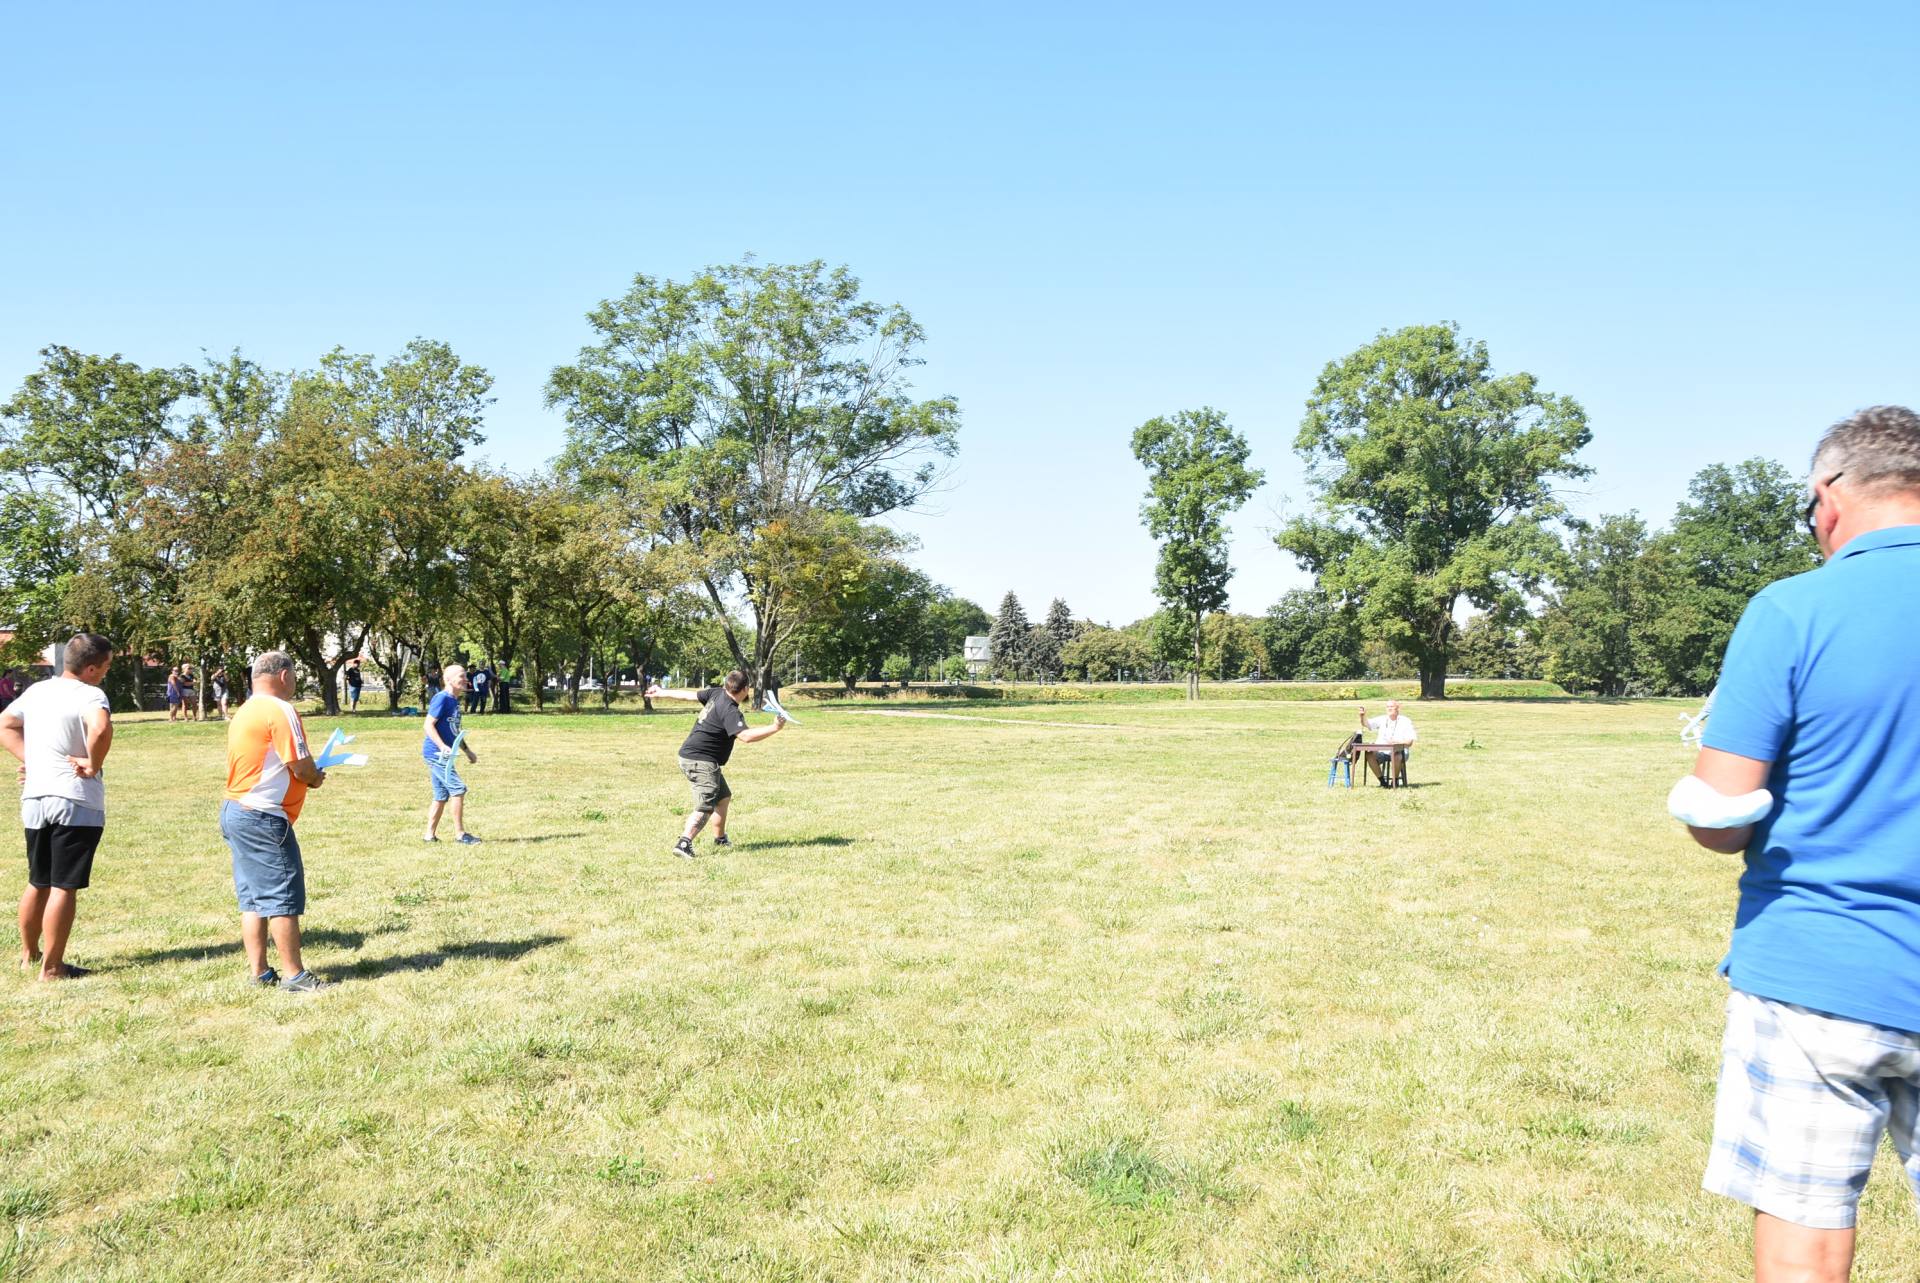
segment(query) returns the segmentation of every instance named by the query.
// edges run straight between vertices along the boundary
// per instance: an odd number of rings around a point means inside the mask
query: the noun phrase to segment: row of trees
[[[1176,644],[1187,656],[1190,695],[1201,672],[1220,677],[1236,664],[1297,677],[1418,676],[1423,697],[1444,698],[1449,670],[1464,662],[1471,673],[1545,676],[1579,691],[1696,693],[1711,687],[1734,624],[1749,598],[1770,581],[1815,565],[1815,547],[1794,519],[1800,490],[1781,466],[1762,459],[1701,472],[1667,532],[1653,534],[1635,513],[1573,521],[1554,486],[1591,473],[1577,457],[1592,435],[1578,402],[1542,390],[1531,374],[1494,375],[1486,344],[1463,338],[1454,325],[1426,325],[1389,332],[1323,368],[1294,443],[1306,467],[1313,505],[1279,530],[1275,543],[1314,576],[1314,588],[1287,595],[1261,625],[1222,622],[1209,659],[1208,626],[1225,606],[1229,576],[1223,522],[1261,482],[1244,439],[1211,408],[1148,421],[1133,433],[1133,450],[1150,476],[1143,521],[1161,546],[1154,588],[1164,606],[1144,656],[1162,664]]]
[[[1566,523],[1565,536],[1543,551],[1537,593],[1505,601],[1505,609],[1473,613],[1448,634],[1447,670],[1463,677],[1550,680],[1572,691],[1614,696],[1649,694],[1696,695],[1711,689],[1740,612],[1760,588],[1817,565],[1817,550],[1800,519],[1801,484],[1778,462],[1756,458],[1732,465],[1712,465],[1695,476],[1666,529],[1653,529],[1635,512]],[[1223,681],[1258,676],[1303,680],[1418,677],[1421,668],[1398,641],[1398,628],[1377,629],[1362,597],[1342,597],[1323,583],[1287,592],[1263,617],[1216,611],[1203,619],[1197,672],[1207,680]],[[1010,593],[1003,602],[993,635],[996,673],[1040,680],[1164,680],[1193,669],[1191,620],[1169,609],[1117,628],[1071,618],[1056,600],[1046,631],[1068,639],[1049,652],[1058,662],[1035,664],[1018,645],[1001,646],[1026,628],[1019,601]]]
[[[78,627],[105,632],[146,656],[217,662],[274,644],[295,652],[334,710],[341,667],[364,652],[397,691],[421,668],[468,648],[527,676],[537,699],[551,673],[576,701],[585,674],[627,666],[647,671],[739,665],[771,684],[777,655],[811,644],[835,672],[863,667],[874,605],[910,583],[926,607],[890,645],[919,657],[945,647],[952,629],[982,623],[903,563],[907,541],[874,520],[925,495],[956,447],[957,405],[908,395],[922,333],[905,310],[867,302],[845,269],[746,263],[713,268],[684,283],[644,277],[588,315],[597,340],[552,374],[546,398],[568,421],[566,449],[551,470],[525,478],[475,464],[492,378],[441,343],[418,339],[387,360],[335,350],[306,371],[271,372],[241,355],[162,370],[55,346],[0,411],[0,606],[18,660]],[[128,665],[136,701],[143,667]]]
[[[1496,377],[1485,346],[1442,324],[1386,333],[1321,372],[1295,440],[1314,498],[1275,538],[1315,579],[1260,619],[1227,614],[1227,521],[1263,480],[1244,437],[1211,407],[1147,420],[1130,439],[1149,480],[1141,518],[1158,544],[1155,615],[1117,630],[1076,620],[1060,600],[1035,624],[1010,593],[993,618],[907,564],[908,542],[880,520],[929,494],[957,446],[958,405],[910,394],[922,333],[905,309],[869,302],[845,269],[745,262],[675,281],[644,276],[587,314],[593,340],[550,376],[545,399],[566,421],[565,448],[549,471],[518,477],[476,463],[492,379],[441,343],[419,339],[386,360],[334,350],[305,371],[271,372],[240,354],[162,370],[55,346],[0,411],[0,613],[16,660],[78,626],[106,632],[150,657],[217,663],[272,644],[294,651],[333,707],[342,665],[364,652],[397,691],[422,668],[470,651],[529,677],[537,698],[551,675],[575,702],[589,673],[745,667],[762,688],[782,677],[961,676],[961,639],[986,630],[997,673],[1033,678],[1187,675],[1191,694],[1201,677],[1417,675],[1424,695],[1443,697],[1448,672],[1547,676],[1577,689],[1615,693],[1706,689],[1744,602],[1768,581],[1814,564],[1811,543],[1793,521],[1797,489],[1779,466],[1758,460],[1702,473],[1668,530],[1651,532],[1635,514],[1571,521],[1553,484],[1584,476],[1585,412],[1524,373]]]

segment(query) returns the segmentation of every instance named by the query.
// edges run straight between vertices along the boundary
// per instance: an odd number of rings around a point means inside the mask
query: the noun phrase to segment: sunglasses
[[[1816,489],[1811,495],[1803,512],[1803,522],[1809,534],[1817,540],[1817,532],[1815,517],[1821,501],[1819,493]],[[1844,475],[1844,469],[1829,477],[1823,482],[1818,484],[1830,486]]]

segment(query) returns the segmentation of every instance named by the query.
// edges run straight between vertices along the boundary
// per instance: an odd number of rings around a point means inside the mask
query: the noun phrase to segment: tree
[[[1817,547],[1800,522],[1803,488],[1781,464],[1762,458],[1751,458],[1735,465],[1711,465],[1692,478],[1688,499],[1678,506],[1669,532],[1655,540],[1648,554],[1662,562],[1652,580],[1662,589],[1645,628],[1647,670],[1653,688],[1670,693],[1702,693],[1713,688],[1735,624],[1753,596],[1773,581],[1814,568],[1818,563]]]
[[[1155,578],[1155,593],[1166,607],[1180,611],[1191,626],[1192,663],[1188,674],[1188,698],[1197,700],[1202,658],[1201,627],[1205,614],[1225,608],[1230,571],[1224,522],[1226,515],[1242,506],[1264,478],[1260,471],[1246,467],[1250,448],[1220,412],[1207,408],[1149,420],[1133,432],[1132,451],[1149,473],[1148,498],[1141,512],[1150,534],[1162,543]]]
[[[377,364],[374,357],[335,350],[323,358],[311,384],[366,441],[364,478],[380,548],[372,570],[388,590],[380,594],[363,646],[385,677],[390,704],[398,700],[410,670],[446,640],[437,636],[453,613],[455,588],[449,550],[455,527],[453,497],[469,475],[458,460],[483,440],[482,427],[493,379],[484,368],[461,361],[446,343],[416,337],[397,355]]]
[[[601,341],[552,373],[547,402],[563,408],[569,427],[563,469],[592,487],[642,485],[660,489],[676,533],[702,558],[701,583],[737,663],[762,687],[771,680],[774,656],[815,606],[786,575],[799,564],[783,548],[763,549],[761,543],[811,539],[914,504],[938,481],[940,460],[955,451],[959,408],[951,398],[912,399],[907,374],[918,363],[924,333],[906,310],[861,299],[859,282],[844,267],[741,264],[710,268],[686,284],[638,275],[624,297],[603,302],[587,316]],[[752,615],[752,636],[743,641],[725,607],[734,588]],[[861,541],[843,537],[843,550]]]
[[[162,641],[163,628],[147,608],[151,598],[114,567],[114,547],[148,565],[132,541],[143,475],[184,431],[179,405],[194,394],[198,383],[191,368],[145,369],[116,355],[101,357],[54,344],[41,351],[42,365],[0,409],[0,527],[10,539],[0,558],[0,588],[12,619],[17,649],[34,651],[77,628],[105,633],[140,656]],[[131,679],[133,702],[140,703],[140,663],[115,667]]]
[[[339,673],[365,642],[370,620],[376,618],[391,589],[380,577],[380,530],[372,494],[365,484],[369,442],[365,434],[341,417],[337,403],[304,380],[296,379],[285,409],[256,450],[235,453],[230,466],[249,470],[241,484],[244,523],[230,554],[218,565],[208,590],[230,604],[236,628],[257,639],[285,645],[319,683],[326,712],[339,712]]]
[[[1545,676],[1545,657],[1534,636],[1540,622],[1528,616],[1509,618],[1487,613],[1474,616],[1457,632],[1450,670],[1461,675],[1485,679],[1538,680]]]
[[[1571,399],[1542,392],[1530,373],[1494,377],[1485,344],[1461,338],[1456,325],[1412,326],[1380,337],[1341,360],[1328,363],[1318,379],[1296,441],[1321,513],[1292,521],[1276,540],[1333,593],[1362,602],[1362,626],[1415,662],[1423,698],[1443,698],[1456,608],[1463,599],[1483,609],[1511,609],[1551,571],[1560,548],[1547,525],[1563,514],[1549,484],[1553,477],[1583,477],[1591,471],[1574,458],[1590,437],[1583,409]]]
[[[1062,649],[1062,663],[1067,673],[1095,682],[1111,681],[1130,676],[1138,677],[1147,662],[1145,649],[1137,639],[1124,631],[1092,625],[1082,631]]]
[[[1649,592],[1648,537],[1645,523],[1634,513],[1604,516],[1594,525],[1583,525],[1574,531],[1562,584],[1549,598],[1540,623],[1545,677],[1572,691],[1593,691],[1606,696],[1623,696],[1642,684],[1645,632],[1656,600]]]
[[[1061,666],[1060,647],[1054,634],[1044,623],[1030,626],[1024,651],[1026,665],[1036,681],[1047,682],[1058,678]]]
[[[531,485],[500,473],[476,472],[466,474],[454,496],[451,548],[458,607],[467,624],[479,635],[491,660],[504,678],[522,654],[532,616],[544,587],[538,573],[537,550],[547,537],[536,527],[540,514]],[[494,705],[499,712],[511,712],[511,693],[504,680],[499,683]],[[541,697],[537,676],[533,684],[537,703]]]
[[[1004,597],[989,631],[991,668],[996,676],[1008,676],[1016,680],[1027,667],[1027,652],[1031,628],[1023,608],[1014,592],[1009,591]]]
[[[1062,598],[1054,598],[1050,604],[1044,625],[1051,637],[1056,656],[1077,636],[1078,630],[1070,610]]]
[[[1260,621],[1253,617],[1225,612],[1218,612],[1206,618],[1202,631],[1203,670],[1212,680],[1227,681],[1267,672],[1271,662],[1261,634]]]
[[[884,675],[884,665],[890,656],[905,656],[911,668],[913,654],[924,644],[927,617],[936,591],[926,576],[894,558],[877,558],[865,565],[832,609],[798,636],[799,652],[814,670],[838,677],[851,692],[860,680]]]
[[[128,593],[143,594],[161,633],[199,660],[197,677],[204,684],[212,667],[240,665],[250,642],[273,644],[281,639],[260,635],[244,595],[233,592],[231,575],[241,562],[244,544],[266,504],[264,443],[274,435],[285,406],[287,380],[234,352],[222,360],[207,359],[199,381],[202,410],[163,454],[142,469],[128,537],[115,542],[116,575]]]
[[[1297,680],[1348,680],[1362,676],[1366,669],[1358,608],[1316,588],[1290,589],[1267,613],[1261,625],[1262,639],[1267,650],[1270,675]]]

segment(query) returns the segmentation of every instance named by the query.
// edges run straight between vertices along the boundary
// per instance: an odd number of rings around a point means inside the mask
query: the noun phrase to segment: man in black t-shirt
[[[692,788],[692,806],[683,834],[672,849],[681,858],[695,857],[693,841],[711,816],[715,821],[714,843],[721,848],[731,845],[725,831],[731,792],[722,771],[736,743],[752,743],[775,735],[786,723],[780,716],[772,726],[749,729],[738,702],[747,689],[748,679],[743,671],[735,670],[727,674],[723,686],[689,690],[668,690],[655,685],[648,687],[648,697],[695,700],[703,706],[679,752],[679,763]]]

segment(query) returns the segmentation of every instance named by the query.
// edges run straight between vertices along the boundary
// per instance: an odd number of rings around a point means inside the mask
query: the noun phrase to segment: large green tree
[[[1347,680],[1365,675],[1366,667],[1358,608],[1314,587],[1290,590],[1268,611],[1262,623],[1262,639],[1267,649],[1272,676],[1294,680]]]
[[[800,655],[810,670],[839,678],[850,691],[860,680],[878,677],[890,655],[911,658],[924,650],[929,613],[934,603],[935,589],[925,575],[893,557],[876,557],[864,566],[831,608],[795,637]]]
[[[0,525],[8,544],[0,556],[0,608],[10,617],[19,650],[35,651],[77,628],[103,632],[142,656],[167,644],[168,621],[152,607],[162,596],[148,591],[154,562],[138,530],[145,476],[189,427],[183,410],[198,388],[191,368],[144,368],[117,355],[102,357],[54,344],[41,351],[42,364],[0,408]],[[116,665],[115,679],[131,678],[133,701],[139,702],[141,664]]]
[[[1191,665],[1188,671],[1188,697],[1196,700],[1203,663],[1202,623],[1206,614],[1226,607],[1231,571],[1224,518],[1243,505],[1264,478],[1259,470],[1248,467],[1249,445],[1218,410],[1204,408],[1151,419],[1136,429],[1131,439],[1134,456],[1148,471],[1149,483],[1142,516],[1150,535],[1161,543],[1155,578],[1155,593],[1167,609],[1179,612],[1191,632]]]
[[[959,408],[951,398],[914,399],[908,375],[921,361],[922,330],[905,309],[865,300],[852,273],[815,262],[793,265],[743,263],[711,268],[684,283],[638,275],[625,296],[603,302],[587,316],[599,340],[551,375],[546,400],[566,413],[569,438],[562,469],[591,486],[644,486],[658,490],[674,531],[700,555],[702,585],[737,662],[765,686],[782,645],[819,606],[787,572],[797,564],[784,548],[759,548],[763,542],[795,544],[838,530],[842,552],[860,543],[835,516],[858,522],[910,506],[930,490],[955,447]],[[727,602],[737,596],[753,616],[750,636],[734,628]]]
[[[1549,596],[1539,624],[1545,676],[1571,691],[1590,691],[1620,697],[1643,686],[1643,654],[1652,613],[1659,603],[1658,582],[1651,577],[1647,525],[1635,514],[1615,514],[1574,529],[1562,581]]]
[[[1362,602],[1363,625],[1417,665],[1423,698],[1443,698],[1456,609],[1464,601],[1489,610],[1511,610],[1551,572],[1560,550],[1550,526],[1564,512],[1551,487],[1554,479],[1586,476],[1590,470],[1576,459],[1590,436],[1584,411],[1573,399],[1544,392],[1530,373],[1494,376],[1485,343],[1462,338],[1456,325],[1418,325],[1385,334],[1325,368],[1317,381],[1296,441],[1319,512],[1289,522],[1276,539],[1332,593]]]
[[[990,662],[994,675],[1017,679],[1028,666],[1027,656],[1031,627],[1024,608],[1012,590],[1005,594],[988,633],[990,646]]]
[[[1818,549],[1799,518],[1804,496],[1801,483],[1778,462],[1756,457],[1731,465],[1709,465],[1691,480],[1688,498],[1678,506],[1668,532],[1654,540],[1648,556],[1664,561],[1658,576],[1659,599],[1651,610],[1645,636],[1647,674],[1652,688],[1669,693],[1701,694],[1714,686],[1732,631],[1750,599],[1771,582],[1818,566]]]

